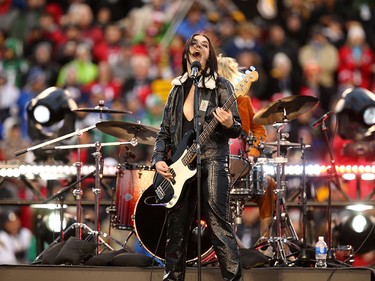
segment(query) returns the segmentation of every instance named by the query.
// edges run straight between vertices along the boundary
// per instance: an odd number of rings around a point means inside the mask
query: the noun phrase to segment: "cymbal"
[[[297,118],[299,116],[315,107],[319,101],[319,99],[312,96],[289,96],[278,100],[259,110],[254,116],[254,122],[260,125],[270,125],[276,123],[280,123]]]
[[[153,127],[135,123],[120,121],[102,121],[98,123],[97,122],[96,126],[99,130],[105,133],[116,137],[120,139],[129,140],[136,138],[138,143],[150,145],[154,145],[158,129]]]
[[[132,114],[132,112],[130,111],[123,111],[110,109],[106,107],[100,107],[98,106],[94,108],[80,108],[74,109],[71,111],[80,112],[85,112],[98,113],[102,113],[119,114]]]
[[[301,147],[301,144],[300,143],[296,143],[290,142],[286,140],[281,140],[280,143],[280,147]],[[277,141],[273,142],[265,142],[264,144],[267,146],[276,146],[278,145]],[[307,148],[311,146],[309,145],[305,145],[303,146]]]

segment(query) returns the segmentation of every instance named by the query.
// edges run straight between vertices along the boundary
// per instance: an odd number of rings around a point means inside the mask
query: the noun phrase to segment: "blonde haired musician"
[[[260,141],[266,142],[267,134],[265,126],[256,124],[253,120],[255,113],[250,97],[247,95],[237,96],[237,102],[243,130],[246,134],[248,136],[252,135],[255,140],[252,145],[246,151],[246,156],[253,165],[256,157],[260,156],[260,152],[258,148]],[[275,198],[273,190],[276,184],[272,177],[267,177],[267,186],[264,195],[252,198],[252,201],[256,203],[259,209],[260,229],[260,233],[262,237],[266,237],[269,235],[268,231],[273,215],[273,207]],[[239,69],[239,66],[236,60],[230,57],[225,57],[220,55],[218,58],[218,74],[228,79],[235,87],[238,81],[242,80],[243,74]],[[242,142],[242,139],[236,139],[231,146],[231,153],[239,153],[236,151],[238,142]],[[239,144],[243,146],[243,143]]]

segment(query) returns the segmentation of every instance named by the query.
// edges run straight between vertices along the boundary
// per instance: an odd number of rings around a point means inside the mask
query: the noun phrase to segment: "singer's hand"
[[[167,179],[170,179],[174,177],[170,171],[169,167],[166,163],[165,161],[160,161],[156,163],[155,166],[156,171],[162,176]]]
[[[220,107],[218,107],[213,113],[214,116],[224,127],[229,128],[233,126],[233,122],[234,123],[232,114],[230,110],[226,111]]]

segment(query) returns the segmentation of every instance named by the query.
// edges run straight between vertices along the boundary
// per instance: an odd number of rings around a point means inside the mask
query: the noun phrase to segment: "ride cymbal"
[[[138,143],[150,145],[154,145],[158,129],[150,126],[143,125],[138,123],[134,123],[121,121],[102,121],[98,123],[97,122],[96,126],[99,130],[107,134],[111,135],[120,139],[129,140],[136,138]]]
[[[319,99],[312,96],[288,96],[272,103],[265,107],[260,109],[254,116],[254,122],[260,125],[271,125],[275,123],[281,123],[289,121],[294,119],[315,107],[318,103]]]

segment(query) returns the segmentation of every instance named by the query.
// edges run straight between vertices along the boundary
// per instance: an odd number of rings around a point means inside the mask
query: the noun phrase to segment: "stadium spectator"
[[[361,25],[357,22],[351,22],[348,28],[347,39],[345,43],[338,51],[339,59],[338,70],[338,80],[340,92],[350,87],[360,87],[370,89],[374,72],[373,73],[373,68],[375,61],[374,51],[371,49],[366,40],[366,35]]]
[[[260,41],[260,30],[258,26],[249,21],[239,24],[236,29],[236,33],[234,37],[230,40],[228,40],[226,44],[221,47],[225,55],[230,57],[237,58],[238,54],[243,51],[253,51],[257,53],[261,58],[263,57],[262,48]]]
[[[306,69],[309,65],[313,63],[318,66],[320,70],[318,76],[320,87],[324,88],[325,95],[320,95],[321,100],[320,103],[321,107],[325,110],[329,110],[330,106],[331,100],[336,94],[337,90],[336,83],[336,74],[338,63],[338,52],[335,46],[329,42],[324,33],[323,25],[318,24],[312,27],[309,41],[299,49],[299,59],[302,69]]]
[[[32,234],[30,230],[22,226],[20,218],[15,212],[1,212],[0,231],[0,264],[24,264],[29,262],[28,257],[28,252],[31,245],[32,239]]]
[[[78,45],[75,54],[75,58],[70,62],[62,66],[59,72],[57,80],[57,86],[62,87],[65,83],[67,79],[67,76],[71,74],[76,76],[76,81],[81,87],[86,86],[97,78],[98,72],[98,67],[92,60],[91,52],[89,48],[90,47],[83,43]]]

